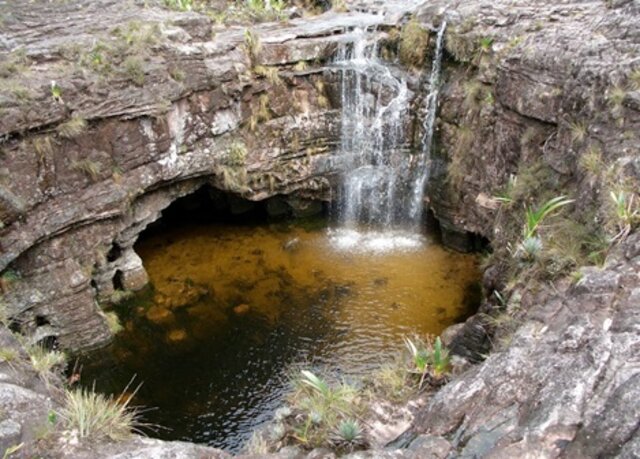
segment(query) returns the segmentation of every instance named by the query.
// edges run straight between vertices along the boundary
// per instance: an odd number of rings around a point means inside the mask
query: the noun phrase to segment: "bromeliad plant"
[[[636,197],[635,193],[628,193],[623,190],[618,191],[611,191],[610,196],[613,203],[616,220],[616,228],[618,232],[613,237],[611,241],[613,242],[624,239],[640,222],[640,207],[634,202]]]
[[[304,370],[293,381],[296,390],[290,399],[291,413],[284,422],[288,422],[288,428],[292,432],[286,436],[304,447],[314,448],[321,446],[339,446],[346,449],[353,449],[361,444],[363,435],[362,429],[348,429],[353,426],[345,424],[349,420],[358,419],[364,409],[362,394],[355,388],[345,383],[331,384],[310,371]]]
[[[544,220],[550,215],[561,208],[575,201],[564,196],[558,196],[547,201],[536,209],[530,207],[526,207],[525,220],[523,231],[523,239],[518,245],[515,254],[520,258],[527,261],[531,261],[536,259],[542,250],[543,246],[542,241],[538,234],[538,230]]]
[[[441,383],[450,369],[450,358],[448,350],[444,347],[439,336],[432,342],[430,341],[424,342],[418,339],[415,342],[409,338],[405,337],[404,341],[410,355],[410,367],[409,372],[421,376],[418,385],[418,390],[422,389],[426,379],[429,375],[434,383]]]

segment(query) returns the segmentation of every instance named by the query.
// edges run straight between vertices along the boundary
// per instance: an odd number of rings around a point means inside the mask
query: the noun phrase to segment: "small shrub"
[[[331,8],[333,11],[340,12],[347,12],[348,10],[347,4],[346,4],[344,0],[331,0]]]
[[[483,87],[482,83],[476,80],[472,80],[465,83],[463,87],[465,95],[464,106],[468,111],[478,107],[478,104]]]
[[[407,67],[420,68],[424,65],[429,42],[429,34],[427,30],[421,26],[417,20],[413,18],[403,27],[400,34],[399,53],[400,62]]]
[[[93,439],[108,438],[112,440],[121,440],[126,438],[140,426],[138,412],[135,408],[130,407],[129,404],[133,396],[126,396],[115,399],[111,396],[106,396],[84,388],[67,391],[64,406],[58,414],[65,424],[67,428],[76,432],[80,439]]]
[[[7,78],[14,77],[27,71],[31,63],[30,59],[28,58],[24,49],[21,49],[8,54],[4,59],[2,63],[0,63],[0,78]]]
[[[175,81],[179,82],[183,82],[185,80],[186,76],[185,74],[180,68],[176,67],[171,67],[169,70],[169,74],[171,78]]]
[[[375,393],[379,395],[384,399],[394,402],[403,402],[414,392],[409,386],[409,375],[405,363],[401,360],[393,364],[388,364],[375,371],[372,376],[371,384]]]
[[[78,136],[82,134],[86,130],[87,126],[87,122],[81,117],[76,115],[71,118],[67,121],[57,126],[56,130],[61,137],[70,139]]]

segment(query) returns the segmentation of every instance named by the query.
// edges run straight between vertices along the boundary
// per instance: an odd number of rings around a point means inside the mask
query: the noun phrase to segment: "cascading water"
[[[433,141],[433,136],[440,86],[440,77],[444,38],[444,34],[446,27],[446,20],[443,19],[437,34],[436,47],[428,84],[428,94],[425,98],[426,113],[424,118],[423,127],[423,135],[421,143],[421,150],[417,155],[413,169],[411,201],[409,207],[409,216],[412,221],[419,221],[422,215],[424,192],[429,175],[429,163]]]
[[[342,108],[340,158],[344,174],[338,198],[338,219],[342,229],[338,231],[338,243],[343,246],[382,249],[419,245],[418,230],[422,215],[423,194],[428,174],[428,166],[436,111],[443,37],[446,25],[443,21],[438,33],[436,50],[428,84],[428,95],[425,99],[426,112],[422,145],[419,151],[410,151],[409,117],[408,112],[413,95],[400,71],[394,72],[391,66],[378,58],[377,33],[355,29],[350,42],[340,48],[334,66],[340,78]]]

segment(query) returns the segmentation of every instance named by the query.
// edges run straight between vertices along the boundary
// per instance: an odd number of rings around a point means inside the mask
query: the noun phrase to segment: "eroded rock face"
[[[506,351],[492,353],[485,362],[469,371],[439,391],[416,422],[415,427],[418,431],[449,438],[461,457],[524,457],[535,452],[536,457],[637,457],[640,453],[638,446],[638,420],[640,388],[640,330],[637,319],[640,309],[638,284],[640,280],[640,235],[636,234],[615,250],[604,268],[583,268],[583,279],[575,286],[567,285],[542,303],[533,302],[523,305],[528,311]]]

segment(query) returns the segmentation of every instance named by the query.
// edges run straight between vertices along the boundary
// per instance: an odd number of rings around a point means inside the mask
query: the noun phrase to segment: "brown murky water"
[[[86,385],[97,379],[100,391],[118,393],[135,373],[144,384],[136,401],[158,409],[146,413],[145,420],[169,428],[158,431],[155,436],[208,443],[236,452],[256,426],[267,420],[287,389],[287,373],[293,364],[321,368],[343,376],[364,374],[385,360],[394,357],[401,348],[403,335],[441,332],[443,328],[467,316],[478,277],[476,257],[449,252],[424,235],[369,235],[278,225],[247,226],[209,225],[183,227],[145,240],[137,246],[155,288],[125,304],[118,310],[126,327],[98,366],[88,365],[82,377]]]

